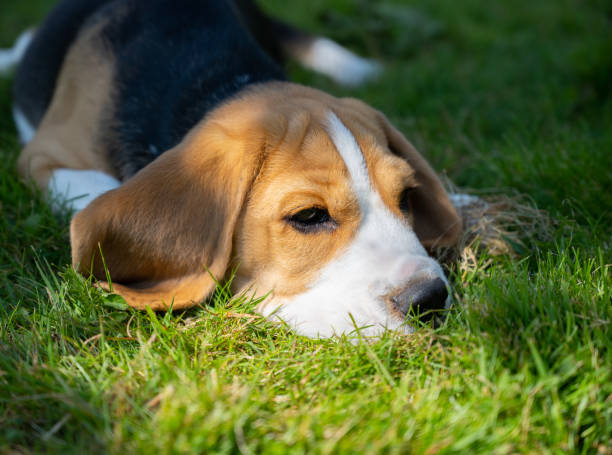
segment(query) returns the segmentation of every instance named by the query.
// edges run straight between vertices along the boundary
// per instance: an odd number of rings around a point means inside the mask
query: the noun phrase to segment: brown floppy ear
[[[457,243],[462,232],[462,222],[456,210],[449,200],[447,193],[437,175],[426,161],[416,150],[412,145],[388,120],[382,113],[378,113],[382,121],[383,128],[387,137],[390,150],[395,154],[405,159],[415,171],[415,175],[419,185],[411,194],[411,200],[414,216],[414,230],[421,243],[427,248],[431,248],[451,246]]]
[[[187,308],[202,301],[214,290],[215,281],[211,276],[221,279],[224,275],[230,259],[234,230],[247,194],[261,166],[273,133],[267,128],[265,119],[240,119],[247,114],[233,111],[233,119],[227,122],[215,117],[198,125],[178,146],[166,152],[116,189],[102,195],[74,217],[70,229],[73,266],[84,275],[91,271],[98,280],[106,281],[105,264],[110,274],[114,291],[124,297],[129,305],[141,309],[149,306],[154,310]],[[278,131],[280,122],[274,122]]]

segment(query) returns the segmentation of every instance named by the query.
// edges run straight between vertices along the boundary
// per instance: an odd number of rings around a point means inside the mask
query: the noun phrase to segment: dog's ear
[[[456,210],[450,201],[448,195],[436,174],[427,162],[416,150],[412,145],[388,120],[382,113],[378,112],[378,115],[388,141],[388,146],[391,152],[405,159],[415,171],[418,187],[410,193],[410,199],[414,215],[414,231],[425,248],[433,248],[453,245],[457,243],[462,232],[462,222]]]
[[[282,119],[261,113],[230,110],[224,114],[203,121],[175,148],[166,152],[116,189],[102,195],[74,217],[70,229],[73,266],[84,275],[90,272],[108,288],[105,266],[111,278],[114,291],[124,297],[129,305],[141,309],[149,306],[154,310],[187,308],[204,300],[215,288],[215,278],[223,278],[230,259],[234,231],[248,192],[265,158],[266,150],[273,145],[274,138],[282,137]]]

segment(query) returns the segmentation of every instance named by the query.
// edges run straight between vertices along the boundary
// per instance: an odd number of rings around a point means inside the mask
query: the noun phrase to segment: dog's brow
[[[360,206],[365,206],[371,191],[371,186],[366,163],[362,152],[356,140],[352,134],[337,116],[331,111],[328,117],[328,133],[345,164],[350,174],[353,188],[359,200]]]

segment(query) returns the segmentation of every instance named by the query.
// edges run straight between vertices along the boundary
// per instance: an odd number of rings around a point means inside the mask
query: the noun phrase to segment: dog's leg
[[[106,143],[101,137],[107,138],[111,134],[105,127],[105,109],[110,109],[109,93],[112,89],[113,62],[97,40],[101,26],[84,30],[66,55],[49,106],[37,125],[18,99],[13,113],[24,145],[17,163],[20,174],[25,178],[33,181],[48,196],[55,211],[64,208],[79,211],[101,194],[119,186],[119,182],[114,176],[114,170],[107,159]]]
[[[0,74],[7,72],[20,62],[34,36],[34,30],[26,30],[16,40],[12,49],[0,49]]]
[[[120,186],[120,182],[113,177],[100,171],[94,170],[55,169],[51,174],[48,186],[48,195],[52,205],[55,210],[65,208],[74,212],[77,212],[85,208],[89,203],[102,194]]]
[[[379,75],[382,71],[382,67],[378,62],[361,57],[328,38],[315,36],[267,15],[260,9],[253,0],[234,0],[241,17],[263,48],[273,57],[280,61],[284,58],[290,58],[297,61],[305,67],[325,75],[342,85],[353,86],[361,84]]]

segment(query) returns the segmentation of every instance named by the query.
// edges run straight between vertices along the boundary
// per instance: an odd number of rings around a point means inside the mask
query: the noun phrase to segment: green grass
[[[387,72],[376,82],[350,92],[291,64],[294,79],[337,94],[354,95],[385,111],[437,168],[460,186],[502,194],[524,193],[554,220],[548,241],[525,237],[525,248],[516,257],[491,257],[481,251],[476,266],[453,274],[458,301],[440,328],[423,327],[410,337],[389,334],[375,343],[354,344],[342,339],[309,341],[254,315],[253,304],[219,290],[208,306],[178,314],[152,314],[126,310],[71,271],[66,218],[54,216],[41,195],[19,180],[15,164],[18,148],[10,114],[10,76],[0,80],[0,452],[237,453],[612,453],[612,268],[612,9],[606,1],[554,0],[498,2],[439,0],[389,1],[265,0],[266,7],[297,24],[339,40],[384,62]],[[0,46],[8,46],[22,29],[39,21],[53,1],[4,0],[0,17]]]

